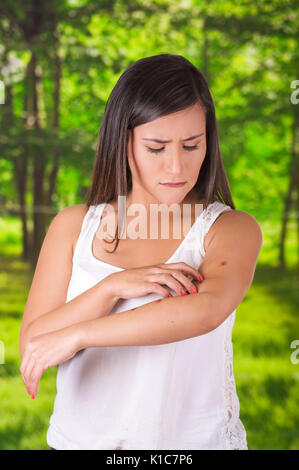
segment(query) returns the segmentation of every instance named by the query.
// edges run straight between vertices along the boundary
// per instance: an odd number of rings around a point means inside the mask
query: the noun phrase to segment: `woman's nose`
[[[166,169],[169,173],[178,174],[182,174],[183,166],[182,158],[181,157],[180,152],[174,151],[173,151],[167,160],[165,166],[166,164]]]

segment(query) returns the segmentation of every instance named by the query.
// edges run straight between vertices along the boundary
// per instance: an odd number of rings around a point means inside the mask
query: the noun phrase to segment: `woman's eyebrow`
[[[173,141],[171,140],[165,140],[150,138],[144,138],[141,140],[151,141],[159,143],[168,143]],[[183,139],[184,143],[186,141],[189,141],[201,136],[205,134],[203,133],[189,137],[185,139]]]

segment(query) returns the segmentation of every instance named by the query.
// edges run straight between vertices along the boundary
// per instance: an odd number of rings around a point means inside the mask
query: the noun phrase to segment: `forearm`
[[[103,280],[65,304],[58,308],[41,315],[31,323],[30,323],[20,339],[20,355],[22,355],[28,341],[35,336],[72,326],[79,323],[96,319],[107,315],[112,309],[119,299],[113,296],[110,289],[104,278]]]
[[[147,345],[155,345],[169,343],[187,339],[207,333],[215,328],[212,318],[217,305],[210,293],[202,293],[179,297],[174,297],[148,303],[133,310],[126,311],[101,318],[81,323],[74,326],[74,334],[78,336],[78,350],[93,347]]]

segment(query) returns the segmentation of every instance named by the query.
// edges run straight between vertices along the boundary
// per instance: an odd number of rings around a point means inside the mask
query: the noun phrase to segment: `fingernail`
[[[197,293],[197,289],[196,291],[195,287],[192,287],[191,289],[191,293]]]
[[[33,395],[31,395],[32,399],[34,399],[36,397]]]
[[[181,295],[188,295],[186,291],[185,290],[181,290]]]
[[[200,281],[203,281],[204,279],[204,277],[200,274],[199,273],[198,277]]]
[[[168,297],[169,295],[169,297],[173,297],[173,295],[169,293]]]

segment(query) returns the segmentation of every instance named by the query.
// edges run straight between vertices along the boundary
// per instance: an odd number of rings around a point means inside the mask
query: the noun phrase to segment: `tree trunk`
[[[34,147],[33,156],[33,238],[33,243],[31,257],[32,267],[36,265],[39,253],[41,248],[45,233],[45,219],[44,215],[45,211],[44,200],[44,182],[46,159],[44,150],[42,146],[38,145]],[[39,116],[38,95],[38,84],[37,65],[38,61],[35,51],[32,54],[31,80],[32,100],[32,121],[35,131],[35,135],[37,136],[41,135],[41,128]]]
[[[14,170],[14,179],[19,205],[19,215],[21,219],[22,225],[22,259],[27,260],[29,255],[27,221],[27,218],[25,200],[27,177],[27,158],[24,158],[22,153],[18,156],[11,158]],[[12,88],[8,80],[6,84],[5,95],[5,105],[4,109],[5,113],[4,118],[8,127],[13,128],[14,124],[13,101]],[[6,66],[9,64],[8,55],[8,51],[5,49],[3,53],[3,65]],[[12,26],[10,25],[5,32],[5,39],[8,43],[9,41]]]
[[[60,122],[60,98],[61,76],[61,67],[62,69],[61,59],[59,55],[59,38],[57,28],[57,19],[53,8],[51,19],[53,39],[54,61],[54,73],[53,104],[53,113],[52,126],[53,130],[58,131]],[[53,156],[52,165],[49,176],[49,186],[48,191],[46,195],[46,203],[49,208],[53,206],[53,195],[56,189],[56,185],[59,167],[59,160],[60,150],[58,146],[53,149]],[[53,218],[53,214],[51,212],[46,214],[46,225],[48,226]]]
[[[27,175],[27,158],[22,159],[22,155],[19,160],[15,161],[14,159],[14,171],[17,190],[18,194],[19,204],[19,215],[21,220],[22,226],[22,260],[29,260],[29,247],[28,238],[27,219],[26,204],[25,197],[26,193]]]

